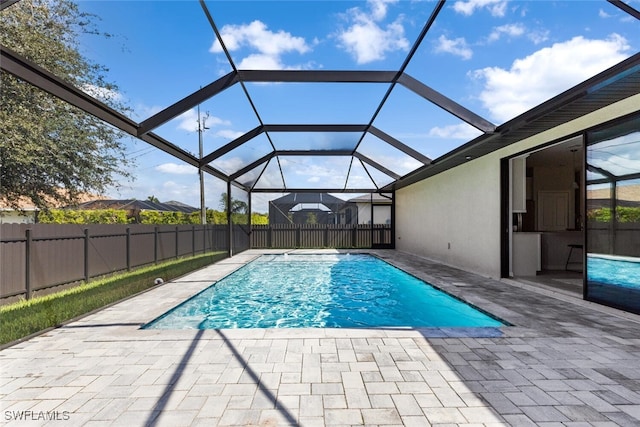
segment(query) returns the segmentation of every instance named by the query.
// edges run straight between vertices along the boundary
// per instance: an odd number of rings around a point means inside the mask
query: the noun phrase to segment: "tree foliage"
[[[119,180],[130,175],[125,171],[130,162],[125,158],[121,132],[100,120],[25,82],[2,71],[2,88],[0,95],[0,198],[11,207],[17,208],[20,201],[31,201],[37,208],[46,209],[52,205],[74,204],[81,193],[103,193],[108,187],[117,186]],[[0,12],[0,43],[76,87],[99,98],[108,105],[121,112],[127,111],[117,95],[117,86],[106,81],[106,69],[84,57],[80,52],[79,43],[81,37],[108,36],[97,31],[93,23],[97,17],[82,12],[72,0],[21,0]]]
[[[40,212],[38,216],[38,222],[50,224],[127,224],[132,222],[132,218],[128,218],[126,210],[107,209],[85,210],[53,209]]]
[[[248,204],[241,200],[232,198],[231,199],[231,213],[244,213],[248,212]],[[227,193],[225,192],[221,194],[220,201],[220,207],[223,212],[228,212],[227,199]]]
[[[53,224],[131,224],[135,223],[148,224],[200,224],[200,212],[187,213],[177,212],[142,211],[137,216],[131,216],[131,211],[112,209],[83,210],[65,209],[49,209],[38,214],[38,222]],[[210,209],[206,211],[208,224],[222,225],[227,224],[226,212],[222,212]],[[252,213],[252,224],[259,225],[268,224],[268,214]],[[235,224],[246,224],[247,214],[234,213],[231,220]]]
[[[640,223],[640,207],[626,207],[618,206],[616,209],[616,220],[621,223]],[[612,208],[601,207],[603,208],[592,209],[587,212],[587,217],[590,221],[599,222],[612,222]]]

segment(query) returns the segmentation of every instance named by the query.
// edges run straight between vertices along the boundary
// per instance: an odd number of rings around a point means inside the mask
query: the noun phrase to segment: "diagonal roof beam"
[[[202,158],[201,164],[205,165],[238,147],[248,141],[262,133],[263,133],[263,126],[259,126],[246,133],[209,154]]]
[[[148,133],[139,137],[139,138],[151,145],[195,167],[199,167],[199,159],[186,151],[159,136],[153,133]],[[228,176],[219,170],[208,165],[203,165],[202,170],[226,182],[230,180]],[[244,186],[231,183],[237,186],[244,189]]]
[[[343,71],[325,70],[238,70],[239,79],[244,82],[288,82],[325,83],[392,83],[397,74],[395,71],[361,71],[347,70]]]
[[[609,181],[614,181],[618,178],[615,175],[608,171],[602,168],[587,163],[587,170],[600,174],[608,178]]]
[[[227,48],[215,22],[204,0],[199,0],[202,9],[220,45],[226,56],[228,61],[234,72],[237,74],[238,70],[236,65]],[[240,84],[245,96],[251,107],[261,127],[265,125],[253,100],[250,95],[244,82],[240,79]],[[268,132],[264,132],[266,137],[273,150],[276,149],[271,137]],[[282,175],[283,175],[280,163],[278,161],[278,166],[280,169]]]
[[[96,117],[130,135],[139,138],[153,146],[192,166],[199,167],[199,160],[195,156],[166,140],[152,133],[148,133],[138,137],[138,125],[135,121],[116,111],[107,105],[82,91],[0,44],[0,68],[9,73],[83,111]],[[230,178],[225,174],[212,167],[207,167],[202,169],[211,175],[228,182]]]
[[[374,126],[369,127],[369,133],[370,133],[381,139],[409,156],[425,164],[430,164],[432,160],[428,157],[408,146],[396,139],[382,131]]]
[[[137,136],[138,124],[134,121],[65,81],[2,45],[0,45],[0,68],[5,71],[27,82],[96,117],[131,135]]]
[[[436,18],[444,6],[446,0],[438,0],[438,4],[434,8],[430,16],[425,24],[407,56],[397,73],[395,75],[390,85],[377,108],[369,121],[368,128],[371,127],[394,89],[397,81],[404,72],[429,30],[435,21]],[[354,150],[354,153],[362,142],[366,134],[367,133],[363,133]]]
[[[2,0],[0,3],[0,11],[5,9],[6,8],[19,1],[20,0]]]
[[[637,19],[640,20],[640,11],[639,11],[623,1],[619,0],[606,0],[610,3],[622,10],[631,15]]]
[[[395,180],[401,178],[401,176],[390,170],[386,168],[380,164],[365,156],[357,152],[352,155],[355,157],[387,175],[391,177]]]
[[[142,122],[138,131],[138,136],[142,135],[158,127],[193,107],[225,90],[238,82],[237,73],[231,72],[210,84],[186,97]]]
[[[275,156],[275,152],[270,152],[270,153],[258,159],[239,170],[229,176],[231,180],[236,180],[236,179],[262,164],[269,161]]]
[[[485,133],[493,133],[497,129],[495,125],[469,110],[447,97],[405,73],[403,73],[398,80],[398,83],[429,101],[453,115]]]

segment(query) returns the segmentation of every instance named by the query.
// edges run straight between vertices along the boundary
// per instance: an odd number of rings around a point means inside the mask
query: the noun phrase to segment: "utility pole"
[[[203,157],[203,135],[204,130],[208,129],[205,124],[208,114],[206,114],[204,118],[201,118],[200,111],[200,105],[197,106],[198,124],[199,154],[200,165],[199,166],[200,199],[200,220],[202,225],[206,224],[206,209],[205,202],[204,181],[204,177],[202,161]]]

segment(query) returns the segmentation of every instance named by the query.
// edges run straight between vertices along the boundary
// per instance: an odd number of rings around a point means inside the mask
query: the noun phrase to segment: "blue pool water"
[[[505,324],[490,316],[373,256],[372,255],[264,255],[250,263],[148,324],[144,328],[171,329],[273,328],[405,327],[499,327]]]
[[[589,281],[620,287],[640,290],[640,259],[633,260],[631,259],[602,256],[589,255],[587,258],[587,277]]]

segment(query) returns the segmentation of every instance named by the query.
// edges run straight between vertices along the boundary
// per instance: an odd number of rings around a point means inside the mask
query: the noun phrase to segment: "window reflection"
[[[640,116],[614,126],[587,134],[587,187],[586,204],[587,226],[587,277],[586,298],[595,301],[640,314]]]

